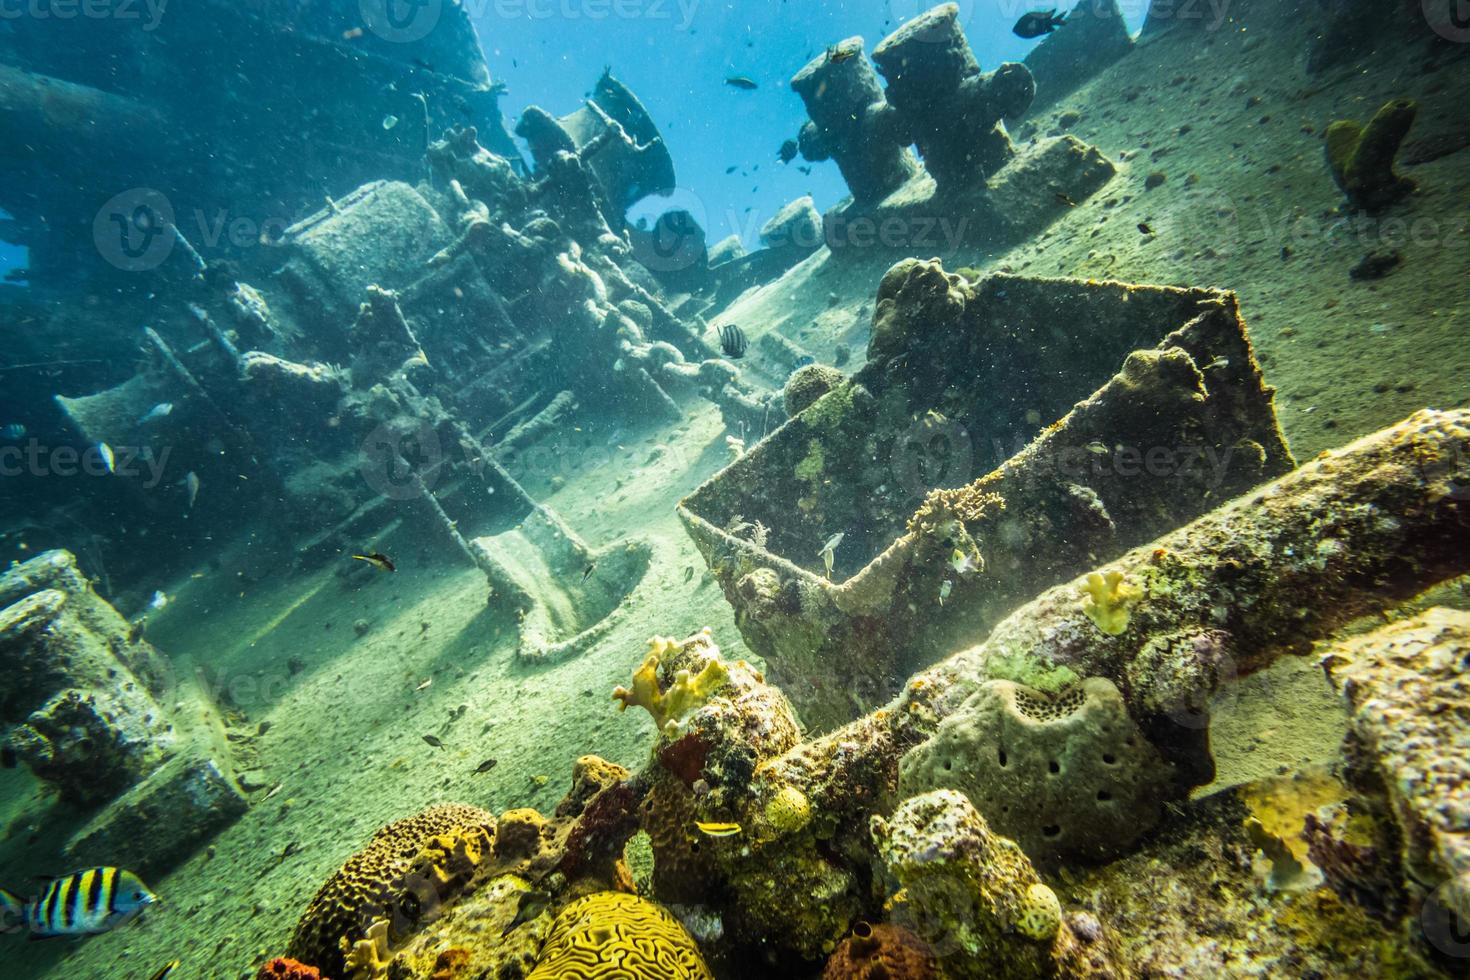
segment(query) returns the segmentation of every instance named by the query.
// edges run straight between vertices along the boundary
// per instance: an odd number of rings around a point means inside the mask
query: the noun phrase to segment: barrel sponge
[[[1326,134],[1326,153],[1329,168],[1335,181],[1354,207],[1370,212],[1381,210],[1412,191],[1415,185],[1412,181],[1397,174],[1394,169],[1395,158],[1417,115],[1417,104],[1409,100],[1394,100],[1383,105],[1365,127],[1352,120],[1339,120],[1330,125]]]
[[[365,848],[354,855],[322,886],[300,919],[287,952],[292,958],[320,969],[326,976],[346,976],[342,949],[364,938],[373,921],[387,919],[396,923],[412,915],[416,904],[410,892],[427,865],[432,865],[431,854],[442,856],[447,866],[427,876],[430,882],[464,878],[462,864],[474,853],[482,853],[495,824],[492,814],[472,806],[446,802],[392,823],[378,830]]]
[[[597,892],[566,905],[553,923],[538,961],[526,980],[588,980],[595,977],[615,976],[632,980],[713,980],[697,946],[682,925],[660,906],[633,895],[617,892]]]
[[[784,388],[784,404],[788,416],[795,416],[835,387],[846,380],[846,376],[840,371],[834,368],[817,364],[809,364],[799,369],[790,376]]]
[[[929,946],[910,930],[888,923],[872,925],[859,921],[851,935],[840,944],[828,959],[821,980],[934,980],[939,976],[938,964]]]
[[[1032,860],[1048,866],[1070,859],[1102,860],[1120,853],[1156,824],[1161,814],[1160,800],[1168,797],[1174,772],[1133,723],[1116,687],[1104,678],[1089,678],[1053,696],[1006,680],[987,680],[961,708],[943,721],[931,740],[909,751],[900,761],[900,789],[902,797],[942,787],[963,791],[998,832],[1017,841]]]

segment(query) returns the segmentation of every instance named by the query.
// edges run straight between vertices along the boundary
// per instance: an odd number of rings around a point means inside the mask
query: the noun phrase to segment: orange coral
[[[930,980],[939,976],[937,962],[929,946],[909,930],[889,924],[870,925],[859,921],[851,935],[838,946],[829,959],[822,975],[823,980],[892,980],[897,977],[909,980]]]
[[[462,947],[452,947],[443,951],[436,959],[432,980],[458,980],[471,958],[470,952]]]
[[[270,960],[262,967],[257,975],[257,980],[324,980],[316,968],[302,964],[293,959],[279,957]]]

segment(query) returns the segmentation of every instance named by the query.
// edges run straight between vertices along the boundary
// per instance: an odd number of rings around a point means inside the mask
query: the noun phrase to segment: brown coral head
[[[700,779],[711,748],[709,741],[697,734],[689,734],[666,745],[658,751],[659,763],[688,787],[692,787],[695,782]]]
[[[547,821],[539,812],[531,808],[520,808],[504,812],[498,823],[494,847],[496,858],[502,861],[528,860],[535,857],[541,852],[543,845],[542,833]]]
[[[851,935],[839,945],[827,962],[822,976],[824,980],[934,980],[939,976],[937,961],[929,945],[908,929],[888,923],[872,924],[860,920],[855,924]]]
[[[262,966],[257,975],[257,980],[323,980],[318,970],[314,967],[303,964],[293,959],[278,957],[272,959]]]
[[[452,947],[441,952],[435,961],[431,980],[458,980],[471,958],[470,950],[460,947]]]

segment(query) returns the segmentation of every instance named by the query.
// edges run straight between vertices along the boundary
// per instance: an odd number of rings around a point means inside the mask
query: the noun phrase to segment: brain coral
[[[1090,678],[1054,697],[1008,681],[990,680],[939,726],[934,738],[905,754],[900,764],[900,789],[903,797],[943,787],[961,790],[999,833],[1016,841],[1033,861],[1051,863],[1069,859],[1099,860],[1120,852],[1157,823],[1173,772],[1131,719],[1116,687],[1104,678]]]
[[[588,980],[595,977],[617,977],[626,980],[713,980],[697,946],[680,923],[660,907],[636,896],[615,892],[598,892],[571,903],[557,916],[537,964],[526,980]]]
[[[494,817],[482,809],[462,804],[447,803],[435,806],[381,828],[364,849],[351,857],[320,889],[300,919],[288,950],[290,957],[323,970],[327,976],[345,976],[343,945],[364,938],[373,921],[386,918],[397,928],[410,925],[416,920],[419,903],[411,888],[429,883],[412,881],[422,851],[443,849],[445,843],[480,828],[486,843],[494,825]],[[443,853],[463,858],[464,848],[451,848]]]
[[[829,959],[822,975],[822,980],[932,980],[938,977],[938,964],[928,945],[910,930],[887,923],[872,925],[860,923],[853,929],[853,934],[840,944]]]

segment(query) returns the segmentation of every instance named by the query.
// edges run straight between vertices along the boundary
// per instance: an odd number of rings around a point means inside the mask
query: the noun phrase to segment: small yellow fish
[[[392,572],[396,570],[396,567],[392,560],[382,553],[376,552],[364,555],[353,554],[351,558],[368,563],[383,571]]]
[[[171,961],[152,976],[150,980],[165,980],[180,964],[179,958]]]
[[[739,823],[728,823],[695,821],[696,828],[705,835],[713,837],[726,837],[738,835],[743,831]]]

